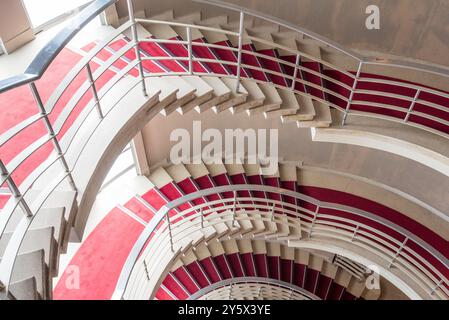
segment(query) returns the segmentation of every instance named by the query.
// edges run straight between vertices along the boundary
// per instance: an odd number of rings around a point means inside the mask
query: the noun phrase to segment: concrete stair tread
[[[201,12],[199,11],[195,12],[181,16],[177,16],[172,20],[174,21],[189,24],[195,24],[196,21],[200,21],[201,19]],[[180,36],[183,40],[188,41],[187,30],[185,27],[177,26],[171,26],[171,28],[178,34],[176,35]],[[195,28],[191,28],[192,41],[193,40],[200,39],[204,37],[200,30]]]
[[[35,278],[36,290],[40,297],[44,299],[48,299],[51,298],[51,288],[52,278],[48,274],[47,267],[45,261],[45,255],[44,250],[38,250],[30,252],[24,253],[17,256],[11,280],[11,283],[15,283],[31,278]]]
[[[165,168],[165,170],[173,180],[175,183],[179,183],[179,182],[191,177],[190,173],[189,172],[186,167],[182,164],[177,164],[175,165],[171,165]]]
[[[43,228],[48,227],[54,227],[54,237],[58,242],[59,246],[63,246],[64,237],[64,233],[67,223],[64,216],[65,212],[65,208],[64,207],[60,208],[42,208],[33,220],[30,226],[30,230]]]
[[[226,24],[228,21],[228,16],[226,15],[220,15],[222,16],[218,16],[209,18],[204,18],[199,21],[196,22],[196,24],[204,26],[212,27],[214,28],[221,29],[220,25],[222,24]],[[215,43],[225,41],[229,40],[228,39],[228,37],[223,33],[213,32],[206,30],[201,30],[201,32],[209,43]]]
[[[224,102],[213,107],[214,112],[219,113],[224,111],[236,105],[243,103],[247,100],[248,93],[244,86],[240,84],[239,88],[240,88],[238,93],[236,92],[237,84],[237,80],[232,78],[222,78],[223,83],[231,90],[231,98],[228,100]]]
[[[321,49],[320,45],[316,40],[310,39],[300,39],[302,40],[297,40],[298,44],[298,50],[308,55],[317,59],[321,59]],[[306,62],[309,61],[315,61],[306,57],[303,57],[302,61]]]
[[[260,39],[268,41],[272,43],[274,42],[274,40],[271,34],[272,31],[268,30],[263,30],[266,28],[254,27],[252,28],[247,30],[249,35],[253,37],[260,38]],[[262,50],[276,49],[275,48],[275,46],[265,43],[260,42],[253,39],[252,38],[252,42],[254,46],[257,51]]]
[[[172,90],[179,89],[176,93],[177,98],[174,102],[169,105],[164,109],[165,115],[169,115],[178,108],[191,101],[195,99],[195,95],[196,89],[191,85],[184,80],[179,76],[165,76],[159,78],[162,84],[166,84],[172,88]]]
[[[315,107],[311,98],[301,95],[295,95],[299,105],[299,110],[297,110],[296,114],[292,115],[287,115],[282,117],[282,120],[287,122],[292,121],[306,121],[313,120],[316,115]]]
[[[19,254],[24,253],[30,252],[38,250],[43,250],[45,254],[45,262],[49,268],[53,272],[51,273],[57,272],[57,262],[58,258],[57,251],[57,245],[56,241],[54,237],[54,227],[46,227],[44,228],[28,230],[22,242],[19,252]],[[12,233],[6,233],[1,237],[0,244],[0,256],[2,256],[5,252],[6,247],[12,236]]]
[[[296,113],[300,108],[299,104],[294,93],[289,90],[277,89],[278,93],[282,100],[282,103],[279,109],[271,111],[266,112],[265,115],[268,118],[272,117],[289,115],[296,114]]]
[[[9,288],[9,292],[13,295],[15,299],[20,300],[37,300],[39,299],[39,295],[37,291],[37,287],[36,280],[34,277],[30,277],[30,278],[15,282],[10,284]]]
[[[174,29],[170,25],[162,24],[144,24],[145,29],[146,29],[155,37],[161,39],[170,39],[175,37],[178,35]],[[174,17],[173,10],[168,10],[158,14],[147,17],[151,20],[173,21]]]
[[[280,180],[283,181],[291,181],[298,182],[297,171],[297,167],[298,163],[296,162],[282,162],[280,163],[279,164],[279,170]]]
[[[194,109],[200,113],[205,111],[213,107],[226,101],[230,98],[232,93],[231,89],[223,83],[219,77],[213,77],[203,76],[202,78],[213,90],[213,98],[206,102],[201,104]]]
[[[195,76],[182,76],[183,80],[190,84],[196,89],[195,94],[196,98],[190,102],[185,105],[181,106],[178,110],[181,114],[185,114],[199,105],[203,104],[212,99],[213,97],[213,88],[205,81],[201,77]]]
[[[248,98],[246,102],[242,104],[235,106],[231,108],[231,113],[236,114],[255,107],[259,106],[263,104],[265,100],[265,96],[257,83],[251,80],[247,79],[242,79],[242,84],[246,89],[248,93]]]
[[[239,26],[239,22],[236,24],[235,22],[231,24],[223,24],[219,25],[225,30],[230,31],[237,33],[241,32],[240,31]],[[236,35],[226,34],[227,37],[229,41],[234,47],[238,47],[239,43],[239,37]],[[243,30],[243,34],[242,45],[245,45],[253,43],[252,42],[246,29],[245,27]]]
[[[282,103],[282,100],[276,88],[269,84],[265,83],[260,83],[259,86],[265,97],[264,105],[254,108],[246,110],[249,116],[262,113],[277,109],[279,109]]]
[[[148,178],[152,184],[156,186],[158,188],[160,188],[172,182],[173,182],[173,180],[169,173],[162,167],[158,167],[156,170],[152,171],[149,177]]]
[[[313,120],[309,121],[298,121],[297,124],[299,128],[322,127],[329,127],[332,123],[332,119],[331,115],[330,108],[328,105],[321,102],[315,101],[313,101],[314,108],[316,113],[316,115]]]

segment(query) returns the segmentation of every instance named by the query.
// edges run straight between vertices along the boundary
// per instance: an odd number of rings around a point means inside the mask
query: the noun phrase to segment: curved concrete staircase
[[[356,65],[347,61],[340,52],[315,40],[272,25],[263,25],[252,19],[245,20],[242,43],[238,41],[239,24],[225,16],[203,19],[200,13],[177,17],[170,11],[150,19],[174,22],[174,24],[139,21],[136,26],[139,37],[158,41],[140,41],[139,46],[144,71],[152,76],[145,79],[147,97],[138,101],[145,107],[133,106],[136,115],[143,107],[149,119],[158,113],[168,117],[171,113],[204,112],[210,109],[217,113],[229,111],[234,114],[245,112],[248,116],[263,114],[266,118],[281,117],[283,121],[294,121],[299,128],[327,128],[333,124],[331,108],[350,114],[348,109],[379,118],[403,122],[443,137],[449,132],[449,99],[441,87],[423,89],[409,78],[399,79],[373,73],[358,74]],[[0,257],[10,256],[18,248],[18,255],[1,265],[3,274],[12,272],[6,288],[0,288],[0,297],[8,299],[52,299],[52,278],[57,275],[59,255],[65,252],[72,227],[77,221],[79,191],[56,190],[60,182],[41,181],[35,185],[30,181],[37,176],[54,177],[51,170],[43,175],[39,165],[57,160],[48,155],[32,164],[32,174],[25,176],[20,187],[27,190],[26,203],[37,204],[33,215],[21,200],[21,196],[9,197],[2,212],[12,212],[11,217],[1,216]],[[261,237],[265,240],[281,239],[288,242],[313,234],[311,230],[304,230],[285,215],[272,220],[265,217],[267,211],[260,210],[257,221],[243,214],[237,226],[227,220],[195,233],[176,249],[185,256],[162,273],[170,275],[156,278],[152,285],[163,284],[159,297],[184,298],[193,292],[186,283],[177,291],[165,282],[171,277],[179,283],[187,281],[176,275],[193,268],[202,261],[193,247],[206,239],[219,239],[205,245],[203,254],[218,257],[211,251],[215,250],[233,261],[257,261],[257,245],[244,237]],[[265,185],[298,192],[297,164],[281,164],[277,176],[263,177],[256,166],[186,165],[156,169],[149,178],[156,187],[129,203],[130,210],[146,224],[162,206],[192,192],[218,186],[237,184]],[[365,292],[351,276],[347,282],[336,281],[337,274],[327,270],[332,264],[322,262],[319,268],[299,260],[296,266],[296,258],[308,251],[268,242],[264,245],[275,253],[266,252],[266,261],[273,260],[273,270],[268,268],[268,276],[294,282],[323,298],[378,298],[376,294]],[[93,60],[98,68],[93,80],[113,80],[113,84],[105,84],[99,97],[114,100],[112,87],[117,84],[116,91],[132,92],[139,83],[139,73],[134,44],[127,29],[131,25],[120,27],[123,34],[96,53]],[[7,184],[11,190],[18,188],[10,178],[12,171],[20,172],[22,161],[51,139],[47,136],[14,157],[5,165],[1,162],[2,185]],[[425,227],[418,227],[414,232],[447,258],[446,241]],[[72,110],[60,111],[56,133],[82,139],[83,130],[64,128]],[[294,200],[277,192],[238,191],[238,196],[288,202]],[[313,271],[310,280],[293,281],[294,272],[274,266],[284,264]],[[413,247],[433,265],[428,272],[447,277],[447,268],[418,247]],[[72,91],[66,105],[74,107],[90,86],[84,82]],[[449,288],[447,282],[442,281],[426,295],[442,297]],[[227,263],[229,274],[240,276],[252,273],[250,269]],[[232,191],[207,195],[203,201],[209,202],[233,197]],[[157,292],[136,286],[135,297],[153,297]],[[406,243],[406,239],[389,232],[391,243]],[[75,153],[66,156],[76,164],[84,146]],[[53,95],[48,101],[52,113],[57,101]],[[312,211],[316,208],[306,203],[295,203]],[[346,72],[336,71],[333,65],[344,65]],[[111,111],[115,104],[105,113],[118,118],[120,114]],[[187,29],[175,22],[198,25]],[[227,30],[232,33],[216,33],[211,28]],[[29,120],[28,124],[40,120],[42,115]],[[237,254],[236,245],[239,250],[237,259],[227,255]],[[83,48],[86,52],[94,46],[90,44]],[[12,128],[21,132],[20,123]],[[78,114],[89,115],[88,108]],[[343,289],[331,291],[335,284]],[[254,264],[256,276],[262,275]],[[249,251],[242,253],[239,244]],[[291,55],[295,51],[301,51],[302,55]],[[91,183],[86,177],[83,187]],[[136,13],[137,17],[146,18],[142,13]],[[352,94],[350,89],[358,89],[358,93]],[[257,200],[251,200],[250,206],[257,204]],[[238,46],[243,50],[239,59]],[[96,128],[97,123],[85,123]],[[240,60],[242,69],[235,67]],[[79,118],[78,122],[84,124],[85,119]],[[417,225],[410,222],[405,228]],[[382,79],[384,83],[377,83],[375,79]],[[83,219],[89,213],[82,211]],[[384,229],[372,223],[373,228]],[[246,252],[249,258],[240,258]],[[213,242],[218,249],[211,248]]]

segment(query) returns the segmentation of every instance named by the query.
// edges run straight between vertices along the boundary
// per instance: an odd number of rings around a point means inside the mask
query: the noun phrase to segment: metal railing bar
[[[53,146],[54,150],[60,157],[61,164],[63,165],[64,169],[68,175],[69,182],[71,187],[76,191],[77,189],[76,185],[68,167],[68,165],[60,147],[59,141],[57,138],[52,125],[49,119],[39,93],[36,86],[34,82],[30,82],[30,87],[34,97],[36,103],[42,115],[44,115],[43,120],[49,135],[52,139]]]
[[[403,268],[408,270],[403,270],[407,275],[416,279],[419,277],[419,280],[426,283],[426,287],[423,287],[423,289],[428,289],[431,285],[429,284],[429,280],[433,284],[438,280],[432,273],[427,270],[422,269],[422,265],[418,268],[407,262],[401,258]],[[361,241],[356,244],[364,249],[369,251],[374,252],[380,256],[387,262],[392,256],[386,256],[384,251],[385,247],[379,248],[372,245],[376,243],[371,240],[366,240],[363,242]],[[346,236],[345,233],[337,230],[326,228],[321,228],[322,232],[318,231],[316,233],[321,239],[325,238],[330,239],[336,239],[345,241],[347,237]],[[418,274],[417,269],[425,273],[426,275]],[[338,234],[340,234],[345,235],[344,237],[339,237]],[[377,242],[380,238],[372,238]],[[337,234],[338,235],[333,235],[333,233]]]
[[[71,126],[62,139],[61,143],[64,147],[64,154],[68,152],[68,150],[71,146],[74,140],[76,135],[79,131],[92,112],[95,105],[91,105],[83,109],[80,115],[78,115],[77,120],[79,121],[78,126],[75,127],[75,124]],[[104,96],[108,92],[112,89],[114,85],[124,77],[135,66],[133,65],[138,63],[135,60],[134,64],[129,65],[114,76],[114,78],[109,81],[106,86],[101,89],[100,92],[101,95],[100,102]],[[132,87],[134,88],[138,83],[137,81]]]
[[[374,113],[366,111],[351,110],[350,114],[354,117],[355,116],[371,118],[389,121],[403,124],[403,118],[398,118],[381,114]],[[414,122],[408,121],[406,124],[414,127],[431,133],[442,137],[446,139],[449,139],[449,134],[446,134],[446,133]],[[329,105],[333,106],[334,107],[335,106],[329,103]],[[339,111],[341,111],[340,108]]]
[[[141,81],[143,95],[146,97],[148,96],[146,87],[145,83],[144,72],[142,64],[141,56],[141,52],[139,48],[138,36],[137,32],[136,19],[135,21],[134,11],[133,0],[127,0],[127,4],[129,19],[132,22],[131,31],[134,44],[135,54],[138,64],[137,66],[139,71],[139,74]]]
[[[417,90],[415,94],[405,117],[403,121],[406,122],[407,122],[414,108],[418,98],[421,92],[420,90]]]
[[[100,103],[99,100],[97,91],[91,68],[89,62],[86,66],[86,70],[90,88],[91,88],[97,111],[100,118],[103,118],[103,116]]]
[[[384,67],[385,66],[399,68],[412,70],[419,71],[423,71],[428,73],[433,74],[447,78],[449,75],[449,68],[442,66],[436,66],[431,64],[414,62],[412,61],[401,61],[394,59],[390,59],[387,63],[378,61],[373,58],[365,58],[364,63],[368,65],[376,65]]]
[[[359,61],[364,59],[362,56],[354,52],[348,50],[336,43],[324,38],[319,35],[307,30],[300,28],[293,24],[283,21],[272,16],[268,15],[248,9],[245,9],[240,6],[226,2],[214,0],[192,0],[195,2],[201,3],[235,11],[240,12],[244,12],[246,15],[255,17],[292,30],[307,36],[325,44]]]
[[[189,27],[188,26],[186,30],[187,34],[187,39],[188,45],[187,43],[188,49],[188,69],[190,74],[193,74],[193,58],[192,37],[191,28]]]
[[[244,31],[244,22],[245,16],[243,12],[239,12],[239,24],[238,41],[237,62],[236,86],[235,91],[235,92],[240,93],[241,78],[242,60],[242,51]]]
[[[87,79],[77,90],[72,96],[70,100],[66,106],[63,110],[58,116],[54,124],[56,134],[59,134],[69,117],[78,104],[81,99],[88,91],[91,86]],[[122,55],[133,47],[133,43],[130,42],[125,46],[118,51],[117,54],[112,56],[97,69],[93,74],[93,78],[94,82],[98,80],[105,72],[109,70],[109,67],[113,65]],[[102,97],[100,94],[99,101]]]
[[[154,38],[139,38],[139,43],[145,43],[170,44],[188,45],[188,39],[187,41],[183,40],[162,39]]]
[[[30,144],[5,165],[7,170],[8,170],[9,174],[5,176],[0,179],[0,185],[2,185],[19,167],[22,163],[26,160],[35,152],[52,140],[52,138],[48,133]]]
[[[409,102],[412,102],[414,98],[406,95],[402,95],[388,92],[373,90],[360,89],[356,89],[354,92],[354,95],[357,94],[373,95],[385,97],[392,98]]]
[[[272,49],[282,50],[287,51],[292,53],[292,56],[296,56],[296,54],[300,54],[304,58],[308,59],[321,64],[325,66],[338,71],[353,79],[356,77],[351,73],[343,69],[340,69],[336,66],[324,60],[306,53],[306,52],[299,50],[295,50],[289,47],[278,44],[265,39],[252,36],[248,36],[247,38],[252,41],[265,44],[274,48]],[[247,51],[256,56],[261,53],[253,51]]]
[[[82,154],[82,153],[90,140],[98,128],[102,121],[99,121],[93,130],[89,135],[86,140],[75,159],[72,166],[70,171],[74,171],[73,170],[76,166]],[[104,113],[104,118],[106,118],[109,114],[122,99],[131,91],[142,81],[140,80],[134,84],[125,92],[123,96],[119,99],[114,104],[108,111]]]
[[[402,242],[390,237],[386,234],[380,231],[380,235],[389,240],[398,246],[392,246],[392,244],[383,240],[378,238],[376,233],[378,230],[368,226],[364,226],[365,229],[370,229],[374,231],[371,232],[362,231],[361,235],[365,235],[367,239],[371,239],[375,241],[380,241],[386,248],[391,250],[391,257],[393,257],[398,247],[400,247]],[[336,230],[330,229],[339,234],[350,236],[351,230],[346,224],[341,224],[350,221],[349,219],[341,218],[342,223],[330,222],[326,222],[320,223],[320,225],[324,224],[332,227],[336,227],[344,230]],[[424,272],[427,272],[428,269],[423,269],[422,264],[417,264],[416,259],[412,258],[407,255],[406,258],[418,267],[418,268]],[[434,272],[443,277],[439,271],[431,265],[427,264],[428,267]],[[411,252],[416,256],[420,256],[415,251],[411,250]],[[181,236],[190,236],[184,232]],[[318,229],[327,230],[327,229],[322,227],[318,227]],[[385,254],[385,251],[380,251],[384,254]],[[303,230],[307,231],[307,227]],[[179,232],[180,234],[184,229]],[[191,231],[192,234],[195,231]],[[192,227],[194,226],[192,223]]]
[[[173,208],[177,207],[181,204],[199,197],[203,197],[209,193],[219,193],[223,192],[223,187],[217,187],[212,190],[207,190],[207,192],[196,192],[195,195],[191,194],[186,196],[184,196],[182,200],[178,199],[166,205],[163,210],[159,211],[156,217],[160,217],[161,215],[166,213]],[[361,215],[369,218],[379,223],[386,224],[387,227],[391,227],[391,223],[386,222],[379,218],[375,219],[372,218],[371,214],[366,215],[359,210],[348,210],[349,207],[338,205],[337,206],[333,204],[331,206],[325,203],[321,203],[321,208],[330,208],[335,209],[335,208],[358,215]],[[231,189],[235,191],[239,190],[239,186],[240,187],[247,189],[264,189],[265,192],[275,192],[276,189],[279,193],[279,188],[269,187],[263,186],[265,188],[259,188],[262,186],[247,185],[240,186],[241,185],[233,185]],[[433,248],[429,251],[429,247],[425,245],[419,244],[422,248],[426,250],[432,255],[438,259],[442,258],[437,256],[439,254],[435,255]],[[400,227],[394,226],[393,229],[404,234],[404,230]],[[351,230],[347,230],[349,240],[354,230],[350,229]],[[285,190],[284,194],[289,195],[291,193],[295,194],[294,192]],[[423,241],[416,241],[413,235],[413,241],[418,244]],[[447,259],[443,257],[443,261],[439,260],[444,264]],[[303,198],[303,195],[299,194],[296,198]],[[308,198],[308,202],[312,203],[316,203],[316,201],[312,201]],[[228,189],[225,191],[229,191],[230,187],[224,189]],[[145,231],[140,235],[144,236]]]
[[[121,26],[111,35],[107,37],[103,40],[97,43],[97,45],[86,54],[70,71],[65,77],[54,91],[46,102],[45,106],[47,113],[51,113],[54,108],[65,91],[77,76],[94,57],[111,42],[115,39],[121,35],[121,33],[128,29],[132,24],[128,21]]]
[[[342,125],[344,125],[347,118],[348,114],[350,110],[351,104],[353,103],[353,99],[355,91],[356,91],[360,76],[362,68],[363,68],[363,63],[361,62],[359,62],[357,71],[356,76],[353,82],[349,98],[348,98],[344,113],[342,120]]]
[[[25,181],[21,183],[18,187],[21,196],[17,198],[10,198],[2,210],[2,214],[0,216],[0,235],[2,235],[6,228],[10,219],[20,203],[31,189],[34,183],[51,167],[58,162],[59,158],[54,152],[36,169],[29,175]]]
[[[23,197],[14,180],[10,175],[10,174],[2,161],[0,159],[0,173],[2,177],[6,177],[4,182],[6,181],[8,187],[12,195],[17,201],[17,205],[19,205],[23,211],[25,215],[29,216],[31,215],[31,211],[27,203],[23,198]]]
[[[366,57],[351,50],[345,48],[334,42],[308,30],[299,27],[294,24],[290,23],[269,15],[245,8],[241,6],[218,0],[192,0],[192,1],[239,12],[243,12],[247,15],[268,21],[272,23],[300,33],[316,40],[358,61],[363,61],[364,64],[385,66],[389,66],[406,69],[426,72],[442,76],[446,78],[449,76],[449,68],[407,61],[398,61],[390,58],[388,63],[380,62],[370,57]]]
[[[372,234],[369,234],[370,236],[373,237],[373,235]],[[348,235],[351,233],[348,233]],[[393,249],[395,249],[395,247]],[[154,252],[155,250],[153,250]],[[188,235],[185,235],[188,236]],[[393,252],[393,250],[392,251]],[[343,233],[344,234],[344,233]],[[154,249],[154,248],[153,248]]]
[[[375,78],[372,78],[364,76],[359,78],[359,82],[364,82],[377,83],[386,84],[394,86],[398,86],[409,89],[422,90],[420,91],[430,93],[436,95],[437,95],[444,98],[449,98],[449,93],[430,88],[426,86],[404,82],[402,82],[391,80]]]

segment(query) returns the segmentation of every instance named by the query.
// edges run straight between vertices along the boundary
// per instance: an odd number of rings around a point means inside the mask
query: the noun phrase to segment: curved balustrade
[[[381,257],[389,268],[394,266],[411,278],[431,296],[442,298],[449,296],[448,268],[449,260],[422,240],[400,227],[371,213],[345,206],[321,202],[303,194],[284,189],[258,185],[232,185],[201,190],[182,197],[167,204],[160,209],[143,231],[128,258],[118,282],[114,298],[145,299],[151,297],[165,268],[169,268],[173,258],[187,246],[198,241],[208,241],[206,234],[216,235],[212,231],[213,227],[223,223],[235,226],[241,221],[269,221],[285,225],[289,230],[296,229],[308,235],[309,239],[333,239],[350,243]],[[237,196],[238,191],[259,191],[281,194],[293,200],[288,202],[262,198]],[[218,194],[233,191],[234,197],[194,204],[212,194]],[[301,240],[301,235],[296,235],[297,240]],[[274,239],[279,240],[277,234]]]
[[[80,154],[99,125],[115,106],[134,88],[140,84],[146,96],[145,78],[166,75],[207,75],[236,78],[238,87],[240,78],[246,76],[244,69],[286,79],[285,85],[271,83],[276,87],[292,90],[296,94],[305,95],[329,105],[346,114],[378,117],[406,123],[447,137],[449,125],[448,108],[449,95],[445,92],[395,79],[386,79],[363,74],[362,65],[379,63],[368,61],[321,38],[316,38],[357,62],[358,66],[357,72],[349,72],[324,60],[261,38],[245,35],[249,40],[291,53],[292,60],[287,60],[243,48],[241,44],[243,38],[242,27],[245,15],[265,18],[250,12],[240,10],[241,23],[239,33],[212,27],[175,22],[144,19],[134,19],[134,15],[110,36],[99,43],[91,50],[71,69],[46,101],[42,98],[39,81],[51,64],[80,29],[105,9],[116,2],[112,0],[96,0],[84,10],[45,47],[39,53],[23,74],[0,81],[0,93],[4,94],[28,84],[36,104],[36,113],[28,116],[5,131],[0,135],[0,148],[6,150],[16,143],[19,136],[34,130],[36,124],[43,124],[46,134],[35,136],[35,140],[9,159],[0,158],[1,186],[7,184],[13,196],[7,201],[0,217],[0,235],[4,234],[14,212],[20,208],[24,214],[8,244],[0,265],[0,283],[8,289],[15,260],[26,232],[45,202],[56,189],[69,186],[75,191],[77,183],[72,174],[77,165]],[[188,36],[195,29],[238,37],[240,44],[237,48],[218,44],[197,42],[190,38],[186,41],[177,39],[138,39],[136,23],[149,24],[163,24],[186,28]],[[149,56],[142,45],[146,42],[186,46],[189,54],[185,57]],[[184,72],[150,73],[143,66],[147,60],[169,60],[185,62]],[[195,56],[191,53],[195,47],[213,48],[231,52],[237,56],[237,61],[207,59]],[[99,63],[98,54],[128,29],[132,30],[133,38],[103,62]],[[103,108],[102,103],[119,81],[127,76],[131,79],[128,90],[124,90],[121,97],[111,107]],[[206,73],[194,71],[194,63],[211,63],[232,66],[236,69],[236,74]],[[259,67],[242,62],[242,55],[255,57],[283,65],[289,72],[281,72],[263,66]],[[55,174],[32,202],[26,200],[33,186],[50,172]],[[84,145],[74,151],[73,142],[89,120],[97,123],[85,137]],[[437,75],[446,79],[449,74],[446,69],[439,69],[411,65],[399,67]],[[32,157],[40,158],[37,164],[22,180],[16,178],[16,173],[24,168],[24,164]],[[427,264],[423,272],[439,287],[446,289],[439,281],[444,278]],[[327,74],[297,63],[302,57],[327,68]],[[321,220],[315,222],[314,226],[328,228],[338,226],[343,230],[344,221],[332,222]],[[127,66],[111,75],[111,67],[119,60],[127,60]],[[381,90],[359,88],[360,83],[381,83]],[[365,98],[370,95],[388,97],[390,102],[372,102]],[[320,84],[297,76],[303,71],[320,79]],[[407,88],[408,92],[390,93],[386,88]],[[270,22],[292,28],[284,23],[265,17]],[[296,31],[314,38],[312,34],[293,27]],[[73,152],[77,152],[70,163],[66,157]],[[129,61],[129,52],[134,50],[134,58]],[[395,262],[405,257],[402,250]],[[132,1],[128,1],[129,9],[133,13]],[[396,100],[406,101],[400,105],[394,104]],[[372,108],[385,111],[375,113]],[[394,246],[398,249],[398,242],[393,240]],[[131,73],[137,69],[138,77]],[[259,78],[253,81],[262,82]]]
[[[187,300],[224,300],[241,299],[241,297],[251,297],[255,299],[293,300],[320,300],[320,298],[300,287],[284,281],[266,278],[256,277],[237,277],[234,278],[223,280],[203,288],[190,296]]]

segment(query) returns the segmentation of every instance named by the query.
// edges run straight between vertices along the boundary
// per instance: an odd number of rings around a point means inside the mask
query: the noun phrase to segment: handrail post
[[[6,181],[9,188],[12,194],[16,199],[20,199],[19,201],[19,205],[26,215],[27,217],[32,216],[32,211],[23,197],[15,182],[8,171],[2,160],[0,160],[0,172],[3,177],[6,177]]]
[[[416,92],[412,101],[409,108],[403,121],[405,123],[407,122],[414,108],[418,98],[421,92],[421,89],[418,89]]]
[[[167,220],[169,234],[170,240],[171,251],[174,252],[173,237],[172,232],[170,219],[169,214],[169,213],[167,210],[166,217],[166,222]]]
[[[192,45],[192,37],[190,25],[186,27],[188,46],[188,60],[189,58],[188,65],[188,69],[190,74],[193,75],[193,55],[192,50],[193,52]]]
[[[87,63],[86,66],[86,68],[88,79],[89,82],[91,87],[94,100],[97,111],[100,118],[101,119],[105,118],[101,109],[100,103],[97,90],[96,87],[95,82],[93,78],[92,71],[89,63]]]
[[[394,263],[397,258],[405,246],[407,242],[409,239],[407,236],[400,246],[396,252],[394,256],[390,262],[388,266],[388,268],[392,268],[391,267]]]
[[[48,133],[52,140],[54,148],[56,152],[67,175],[69,182],[70,186],[72,187],[74,191],[77,191],[77,188],[67,162],[61,148],[58,140],[48,116],[36,86],[34,82],[30,82],[30,87],[35,100],[37,104],[48,132]]]
[[[296,80],[298,72],[298,67],[300,62],[300,58],[301,58],[299,53],[297,53],[295,62],[295,66],[294,70],[292,83],[291,88],[291,90],[295,90],[296,84]]]
[[[203,208],[200,208],[200,212],[201,226],[202,230],[204,227],[204,219]]]
[[[443,279],[441,279],[431,291],[430,294],[431,295],[433,296],[438,289],[439,291],[439,289],[443,283]]]
[[[308,235],[309,238],[311,238],[313,230],[313,228],[317,219],[319,213],[320,207],[320,205],[317,205],[315,210],[314,215],[310,229]]]
[[[356,89],[360,76],[363,64],[363,61],[359,61],[359,63],[357,71],[351,90],[350,94],[344,113],[342,121],[342,124],[344,127],[346,119],[350,109],[351,104],[353,99],[354,93]]]
[[[236,209],[237,197],[237,193],[235,190],[233,193],[234,197],[233,210],[233,217],[232,226],[235,227],[236,215]]]
[[[270,214],[271,222],[274,222],[274,215],[275,207],[275,203],[273,203],[273,205],[271,209]]]
[[[238,65],[237,65],[236,86],[236,93],[240,93],[241,70],[242,58],[243,35],[244,27],[244,12],[241,11],[240,14],[239,28],[238,49],[238,54],[237,61]]]
[[[231,300],[232,294],[232,289],[233,283],[231,283],[229,289],[229,293],[228,300]]]
[[[354,229],[351,239],[351,242],[353,242],[356,236],[359,229],[359,226],[358,223]]]
[[[134,13],[134,8],[132,0],[127,0],[128,9],[129,15],[129,19],[132,23],[131,29],[133,40],[135,44],[135,52],[138,63],[139,74],[141,78],[142,86],[142,90],[145,97],[148,97],[146,87],[144,74],[141,57],[139,46],[137,31],[136,23]]]

